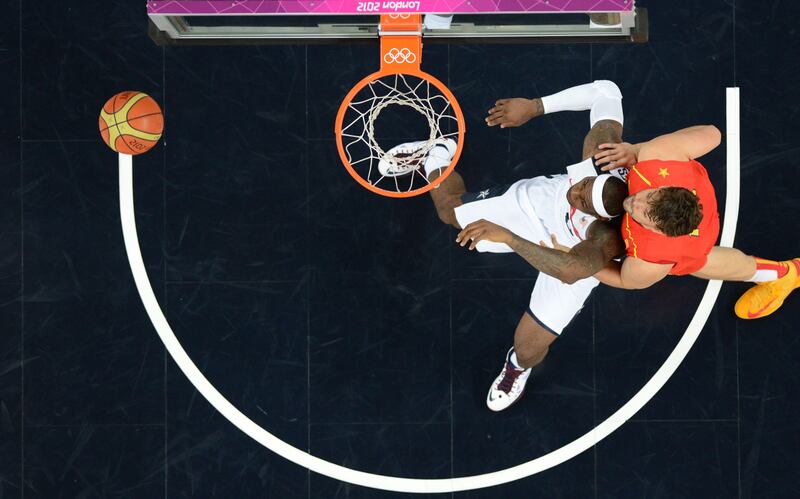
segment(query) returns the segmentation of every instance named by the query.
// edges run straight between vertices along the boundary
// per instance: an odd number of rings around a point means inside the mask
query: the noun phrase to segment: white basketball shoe
[[[524,392],[526,384],[531,373],[531,369],[518,369],[511,361],[511,357],[514,352],[513,346],[507,354],[504,367],[491,386],[487,396],[486,402],[489,409],[496,412],[504,410],[511,406],[521,398]]]
[[[427,163],[434,161],[442,166],[436,166],[437,169],[448,166],[458,148],[455,140],[448,139],[435,139],[433,147],[426,156],[411,159],[414,154],[427,144],[427,141],[419,141],[403,143],[392,148],[379,160],[378,169],[381,174],[386,177],[396,177],[406,175],[422,168]]]

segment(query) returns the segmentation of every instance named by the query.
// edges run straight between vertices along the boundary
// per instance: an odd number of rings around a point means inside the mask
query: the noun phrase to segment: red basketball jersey
[[[659,264],[674,264],[669,274],[678,275],[690,274],[699,270],[705,265],[708,254],[716,243],[719,233],[719,217],[714,189],[703,166],[698,161],[674,161],[648,160],[639,163],[633,167],[628,176],[629,193],[633,195],[643,190],[664,186],[683,187],[695,193],[702,205],[703,217],[699,227],[691,235],[672,237],[655,233],[643,227],[626,213],[623,220],[621,229],[628,256]]]

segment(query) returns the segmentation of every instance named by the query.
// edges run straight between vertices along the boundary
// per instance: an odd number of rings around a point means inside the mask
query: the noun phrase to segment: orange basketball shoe
[[[764,317],[773,313],[781,306],[785,299],[792,291],[800,286],[800,258],[785,262],[790,270],[782,277],[776,280],[756,284],[744,293],[735,304],[735,314],[742,319],[755,319]]]

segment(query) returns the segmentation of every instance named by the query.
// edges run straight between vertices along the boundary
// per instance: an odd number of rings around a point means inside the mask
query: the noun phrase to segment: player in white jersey
[[[487,398],[487,406],[494,411],[503,410],[519,399],[533,370],[545,357],[551,344],[580,310],[591,292],[599,282],[594,276],[614,258],[624,253],[624,247],[618,235],[618,227],[609,219],[622,213],[622,202],[627,195],[626,183],[609,175],[597,175],[592,158],[600,144],[621,142],[623,117],[620,90],[611,81],[595,81],[539,99],[502,99],[489,111],[488,125],[518,126],[539,115],[566,110],[590,110],[591,129],[583,142],[583,162],[568,167],[568,174],[520,180],[507,188],[492,188],[474,193],[467,193],[462,177],[455,171],[436,188],[430,192],[441,221],[461,229],[456,242],[478,251],[501,252],[516,252],[540,271],[532,292],[529,306],[516,328],[513,347],[509,350],[502,371],[491,386]],[[443,141],[429,153],[424,166],[427,177],[433,181],[448,164],[455,149],[454,144]],[[544,241],[551,242],[562,249],[548,247]],[[565,255],[561,250],[571,248]]]

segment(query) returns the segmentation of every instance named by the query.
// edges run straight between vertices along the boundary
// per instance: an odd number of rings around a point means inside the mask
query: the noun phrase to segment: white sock
[[[611,120],[623,123],[623,114],[621,102],[622,95],[618,87],[613,82],[606,80],[598,80],[592,83],[575,86],[541,98],[544,113],[548,114],[563,111],[578,111],[591,110],[590,117],[590,125],[593,126],[598,120]]]
[[[779,279],[777,270],[767,269],[765,270],[757,270],[752,277],[746,280],[746,282],[752,282],[756,283],[773,281]]]
[[[426,177],[429,177],[432,172],[444,168],[448,167],[451,161],[447,148],[442,145],[436,145],[429,153],[424,164],[424,169]]]
[[[525,370],[525,369],[519,366],[516,354],[516,352],[513,352],[510,358],[510,361],[514,367],[518,370]]]
[[[789,265],[795,264],[794,261],[786,262],[780,262],[754,257],[756,261],[756,270],[753,276],[746,281],[750,282],[756,282],[756,283],[773,281],[783,277],[790,271]]]

